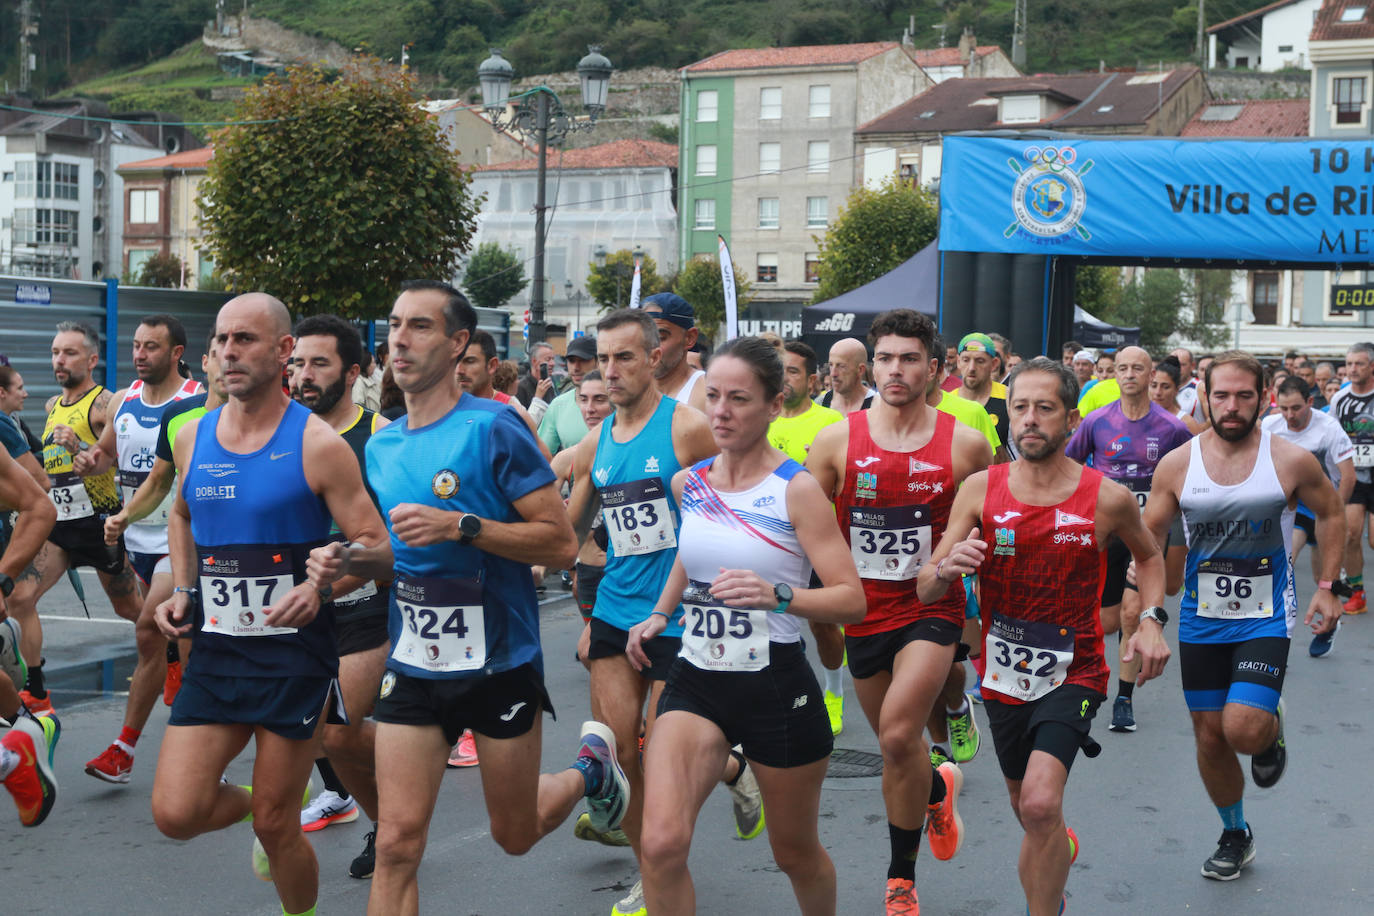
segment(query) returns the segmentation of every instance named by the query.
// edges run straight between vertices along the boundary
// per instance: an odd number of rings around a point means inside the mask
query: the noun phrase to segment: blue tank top
[[[602,423],[591,474],[602,499],[602,519],[608,536],[607,559],[604,576],[599,586],[593,616],[626,631],[649,615],[662,593],[675,558],[680,521],[670,479],[682,468],[677,460],[672,437],[672,418],[678,402],[665,395],[645,426],[629,442],[617,443],[611,434],[619,415],[614,414]],[[680,638],[683,627],[680,622],[669,625],[663,635]]]
[[[422,547],[407,546],[391,532],[396,571],[387,625],[393,646],[388,666],[418,678],[449,679],[483,676],[531,664],[542,672],[537,601],[530,566],[453,541]],[[556,480],[532,435],[512,407],[463,393],[452,411],[428,426],[412,428],[408,416],[380,429],[368,439],[365,450],[368,479],[377,496],[390,532],[390,511],[400,503],[413,503],[501,522],[521,522],[513,502]]]
[[[267,627],[263,612],[305,577],[305,563],[311,549],[327,542],[331,521],[324,501],[307,484],[302,458],[304,432],[311,411],[291,401],[273,435],[263,447],[247,455],[228,451],[219,444],[216,431],[223,407],[208,412],[200,421],[189,468],[180,486],[191,515],[191,529],[198,555],[201,602],[195,613],[193,633],[196,670],[223,676],[282,677],[308,675],[335,677],[338,665],[332,604],[325,603],[311,623],[299,629]]]

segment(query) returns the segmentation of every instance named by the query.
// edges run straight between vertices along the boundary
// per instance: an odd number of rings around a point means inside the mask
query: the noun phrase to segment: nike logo
[[[302,719],[302,725],[307,726],[313,722],[317,716],[313,714],[312,716],[306,717]]]
[[[521,708],[528,704],[524,701],[514,704],[507,713],[499,717],[502,721],[509,722],[514,718]]]
[[[1003,524],[1012,519],[1023,515],[1019,511],[1013,510],[1008,511],[994,516],[994,520],[999,524]]]
[[[859,468],[865,468],[877,462],[881,459],[874,456],[865,457],[867,458],[855,460],[855,466]]]
[[[274,452],[270,454],[270,460],[275,461],[288,456],[289,456],[295,453],[291,451],[281,453],[276,453]]]

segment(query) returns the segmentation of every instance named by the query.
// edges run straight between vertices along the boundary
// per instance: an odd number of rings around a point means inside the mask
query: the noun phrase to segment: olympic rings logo
[[[1072,147],[1048,147],[1028,146],[1023,152],[1024,158],[1033,165],[1041,169],[1057,173],[1073,166],[1077,159],[1076,150]]]

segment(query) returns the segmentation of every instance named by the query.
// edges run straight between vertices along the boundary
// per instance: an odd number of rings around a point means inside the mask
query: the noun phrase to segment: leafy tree
[[[1158,268],[1146,270],[1139,282],[1127,284],[1123,289],[1119,304],[1098,317],[1122,326],[1138,326],[1141,331],[1141,346],[1155,355],[1168,349],[1170,336],[1175,333],[1206,348],[1213,348],[1225,340],[1227,330],[1219,320],[1222,314],[1217,305],[1216,288],[1221,284],[1216,277],[1198,278],[1184,275],[1175,269]],[[1229,271],[1199,271],[1194,273],[1224,275],[1229,289]],[[1196,310],[1201,301],[1201,311]]]
[[[320,69],[294,68],[283,78],[270,77],[245,95],[237,113],[241,122],[215,133],[216,154],[200,187],[203,246],[234,288],[268,290],[299,312],[326,310],[350,318],[379,318],[403,280],[416,277],[450,279],[471,240],[480,201],[471,194],[470,181],[431,120],[415,105],[412,78],[366,59],[346,68],[330,81]]]
[[[1080,265],[1076,273],[1075,303],[1094,316],[1099,318],[1104,314],[1115,314],[1119,309],[1123,292],[1121,271],[1117,267],[1105,265]]]
[[[470,257],[464,274],[463,287],[473,305],[486,308],[500,308],[528,285],[529,281],[525,276],[523,263],[513,251],[503,249],[497,242],[487,242],[480,245]]]
[[[634,269],[634,255],[630,249],[622,249],[607,255],[605,264],[601,266],[591,265],[586,287],[588,293],[598,304],[600,310],[605,311],[629,305]],[[645,253],[641,263],[641,298],[669,289],[667,281],[658,274],[656,261]]]
[[[158,252],[150,257],[144,264],[136,280],[137,285],[148,287],[177,288],[181,287],[183,276],[183,264],[176,255]]]
[[[725,320],[725,305],[720,263],[716,256],[694,258],[682,267],[675,280],[672,290],[693,305],[696,323],[702,337],[708,341],[715,338]],[[736,268],[734,273],[737,305],[741,309],[751,300],[752,287],[745,275]]]
[[[938,198],[931,192],[913,187],[892,178],[876,189],[859,188],[850,195],[842,211],[820,242],[819,284],[812,300],[813,304],[833,298],[873,280],[903,263],[935,239],[938,229]]]

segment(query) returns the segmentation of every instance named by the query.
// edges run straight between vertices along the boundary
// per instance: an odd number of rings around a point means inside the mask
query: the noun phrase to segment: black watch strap
[[[6,597],[10,596],[15,586],[14,579],[7,574],[0,573],[0,595]]]

